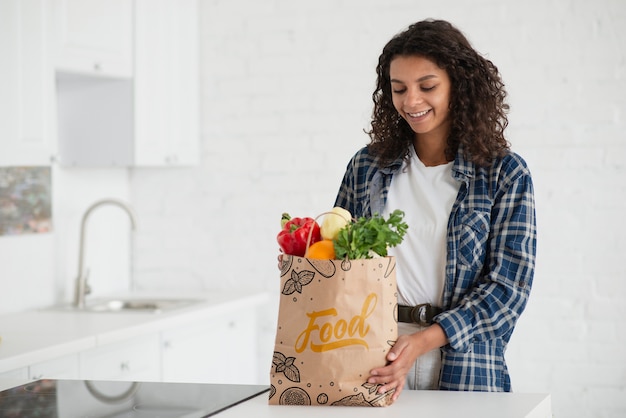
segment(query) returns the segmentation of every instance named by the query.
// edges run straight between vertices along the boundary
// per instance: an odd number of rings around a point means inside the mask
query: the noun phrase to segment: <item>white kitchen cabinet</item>
[[[79,353],[80,363],[80,379],[103,380],[139,381],[160,381],[160,366],[159,337],[157,333],[149,335],[140,336],[117,343],[108,344],[84,351]]]
[[[134,70],[129,78],[110,78],[87,75],[57,75],[57,104],[60,163],[65,166],[96,167],[129,166],[185,166],[197,164],[199,158],[198,37],[198,0],[135,0],[132,16]],[[58,2],[67,2],[71,0],[54,0]]]
[[[133,67],[133,0],[53,0],[53,6],[51,10],[52,34],[54,41],[54,65],[57,70],[77,73],[115,77],[132,77]]]
[[[49,165],[55,148],[49,134],[48,121],[54,82],[52,70],[47,59],[46,28],[46,0],[0,0],[0,93],[0,159],[0,166]]]
[[[0,380],[5,379],[17,379],[24,380],[28,379],[28,367],[24,367],[20,368],[7,371],[0,373]]]
[[[184,381],[258,384],[259,343],[258,336],[258,323],[268,301],[269,294],[234,290],[178,294],[160,293],[136,294],[137,298],[161,299],[167,297],[186,299],[197,298],[201,303],[175,309],[165,309],[158,314],[133,312],[99,313],[75,311],[70,312],[65,309],[37,309],[0,316],[0,378],[28,380],[39,377],[75,378],[78,369],[78,379],[141,381]]]
[[[60,379],[77,379],[80,377],[79,372],[79,358],[77,354],[71,354],[58,358],[34,364],[29,366],[29,379],[33,380],[37,380],[45,378]]]
[[[198,7],[197,0],[136,0],[134,97],[135,101],[135,166],[192,165],[197,163],[199,151],[198,113],[199,109],[198,84]]]
[[[201,321],[176,329],[162,332],[162,381],[169,382],[184,382],[238,384],[256,384],[256,352],[257,346],[256,323],[253,309],[247,317],[234,312]]]

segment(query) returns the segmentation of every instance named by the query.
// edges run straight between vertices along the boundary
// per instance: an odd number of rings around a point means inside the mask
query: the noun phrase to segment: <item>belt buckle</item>
[[[428,302],[424,304],[420,304],[415,306],[411,309],[411,313],[410,315],[413,322],[425,327],[431,325],[427,318],[427,309],[431,306]]]

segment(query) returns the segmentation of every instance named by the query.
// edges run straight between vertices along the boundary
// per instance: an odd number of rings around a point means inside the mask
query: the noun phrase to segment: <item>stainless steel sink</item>
[[[157,313],[182,308],[205,302],[201,299],[173,299],[151,298],[112,298],[110,299],[95,299],[87,302],[84,309],[79,309],[72,305],[64,305],[55,309],[91,312],[108,312],[112,313],[119,312],[146,312]]]

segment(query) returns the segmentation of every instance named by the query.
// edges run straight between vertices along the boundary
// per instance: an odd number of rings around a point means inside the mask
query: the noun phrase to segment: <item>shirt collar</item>
[[[473,178],[475,174],[475,164],[465,158],[462,144],[460,144],[456,155],[452,169],[452,173],[453,177],[461,181],[465,179]],[[382,174],[393,174],[400,170],[403,164],[404,159],[403,155],[381,169]]]
[[[475,173],[475,164],[465,158],[465,155],[462,144],[460,144],[456,155],[452,169],[453,177],[459,180],[469,179],[474,177]]]
[[[379,170],[384,174],[391,174],[395,173],[400,170],[403,164],[404,157],[399,157],[398,158],[384,167],[383,167]]]

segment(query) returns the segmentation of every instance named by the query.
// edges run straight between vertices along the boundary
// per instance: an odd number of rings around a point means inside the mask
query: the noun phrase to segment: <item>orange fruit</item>
[[[316,242],[310,246],[305,256],[305,257],[313,259],[335,259],[334,241],[328,239],[324,239]]]

